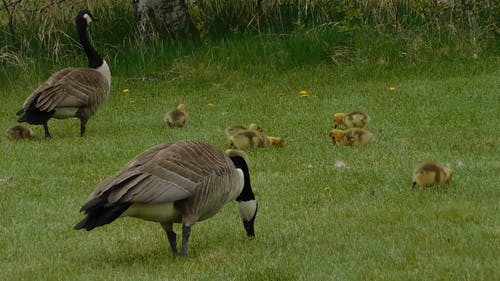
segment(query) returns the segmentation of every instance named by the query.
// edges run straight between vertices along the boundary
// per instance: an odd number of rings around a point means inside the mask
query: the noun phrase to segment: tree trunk
[[[136,20],[141,31],[146,33],[152,29],[161,34],[165,34],[171,37],[176,34],[181,34],[187,32],[189,23],[188,21],[189,15],[187,6],[184,0],[133,0],[135,12]]]

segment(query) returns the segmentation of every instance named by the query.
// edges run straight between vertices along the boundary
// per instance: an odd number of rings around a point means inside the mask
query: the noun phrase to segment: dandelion
[[[301,97],[308,97],[309,96],[306,90],[301,90],[299,93]]]
[[[128,88],[124,88],[122,91],[123,94],[125,94],[129,93],[129,89]]]
[[[207,105],[207,107],[212,108],[215,106],[213,103],[209,102]]]
[[[396,87],[394,86],[389,86],[388,90],[389,88],[389,91],[395,91],[396,89]]]

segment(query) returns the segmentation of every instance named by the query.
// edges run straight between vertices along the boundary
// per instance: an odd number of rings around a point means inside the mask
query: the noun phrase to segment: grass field
[[[205,60],[191,68],[177,65],[176,75],[168,76],[114,72],[111,94],[106,103],[89,122],[86,136],[80,139],[78,119],[49,121],[52,139],[44,139],[42,127],[34,127],[35,140],[14,142],[1,138],[0,187],[0,280],[496,280],[500,278],[500,157],[500,71],[498,60],[429,60],[407,68],[402,64],[387,68],[383,62],[346,62],[339,65],[325,63],[303,64],[297,67],[271,70],[256,66],[237,68],[238,52],[232,50],[226,66]],[[196,138],[225,149],[224,129],[231,124],[259,122],[268,134],[287,137],[283,149],[266,148],[250,151],[252,181],[259,204],[255,239],[246,238],[234,205],[230,204],[214,218],[197,224],[193,229],[187,258],[172,258],[164,232],[159,225],[133,219],[122,219],[91,232],[73,231],[72,227],[83,217],[77,212],[94,187],[102,180],[118,171],[133,157],[149,147],[162,142]],[[374,143],[357,149],[333,146],[328,138],[333,112],[366,110],[373,118],[369,128],[377,136]],[[15,113],[38,83],[47,77],[19,75],[19,82],[3,86],[0,96],[0,128],[5,129],[16,123]],[[438,189],[411,189],[411,172],[415,165],[427,158],[447,163],[455,171],[452,184]],[[187,105],[190,116],[187,126],[177,130],[167,129],[161,121],[165,112],[181,102]],[[390,63],[399,59],[388,54],[385,60]],[[309,97],[300,97],[300,90],[307,90]],[[337,161],[345,162],[345,168],[336,168]]]

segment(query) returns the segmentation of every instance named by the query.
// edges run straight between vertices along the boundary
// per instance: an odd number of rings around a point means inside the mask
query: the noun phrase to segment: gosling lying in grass
[[[165,114],[164,120],[167,125],[172,128],[180,128],[184,126],[186,122],[188,116],[185,104],[179,104],[176,109],[170,111]]]
[[[30,129],[19,124],[13,126],[6,130],[5,134],[9,140],[18,140],[29,139],[33,139],[34,137],[33,131]]]
[[[230,148],[234,148],[242,150],[253,148],[261,147],[265,146],[266,142],[266,138],[259,132],[254,130],[248,129],[247,130],[243,130],[236,133],[228,137],[229,145]]]
[[[269,145],[279,148],[283,147],[285,142],[284,138],[280,137],[277,137],[265,136],[266,140],[266,144]]]
[[[429,187],[438,186],[449,183],[452,177],[452,173],[451,169],[438,162],[432,161],[425,161],[427,162],[420,163],[415,169],[413,173],[413,187]]]
[[[335,113],[334,116],[334,120],[335,128],[343,124],[344,125],[348,128],[363,128],[367,125],[370,120],[370,117],[366,113],[359,111],[354,111],[347,114],[343,113]]]
[[[283,147],[284,143],[284,139],[279,137],[266,136],[263,132],[264,131],[260,125],[256,123],[251,123],[248,129],[242,125],[236,125],[228,127],[225,131],[229,143],[229,147],[239,149],[241,150],[266,146]]]
[[[246,126],[242,125],[236,125],[230,126],[225,129],[226,136],[229,138],[231,136],[236,134],[237,133],[247,130],[252,130],[256,131],[260,133],[263,133],[263,130],[261,126],[257,123],[253,123],[247,128]]]
[[[358,128],[351,128],[346,130],[334,129],[331,130],[329,135],[334,144],[342,146],[351,146],[355,147],[368,144],[374,139],[374,134],[364,129]]]
[[[273,146],[279,148],[283,147],[285,142],[284,138],[278,137],[267,136],[263,134],[253,130],[244,130],[233,135],[228,138],[230,147],[242,150],[269,146]]]

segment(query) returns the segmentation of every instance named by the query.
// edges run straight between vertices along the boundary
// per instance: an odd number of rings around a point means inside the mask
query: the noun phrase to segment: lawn
[[[0,191],[0,279],[5,280],[496,280],[500,278],[500,124],[500,74],[498,61],[493,60],[490,65],[479,70],[463,62],[436,61],[428,67],[388,70],[375,64],[349,63],[338,65],[320,63],[276,71],[208,65],[190,69],[181,75],[169,77],[114,72],[110,97],[88,123],[86,136],[80,139],[78,119],[49,121],[52,139],[44,139],[42,127],[34,127],[35,140],[13,142],[1,137]],[[234,204],[229,204],[215,217],[194,226],[187,258],[173,258],[165,234],[158,224],[127,218],[89,232],[71,230],[82,217],[78,210],[98,183],[119,170],[132,158],[149,147],[162,142],[190,139],[203,140],[221,148],[227,147],[223,129],[230,125],[258,122],[269,135],[286,137],[286,144],[282,149],[266,148],[249,151],[251,175],[259,206],[254,240],[246,237]],[[377,136],[373,143],[361,148],[334,147],[328,137],[334,112],[365,110],[372,117],[368,128]],[[24,77],[4,87],[0,93],[0,127],[4,130],[15,123],[15,114],[25,99],[44,77]],[[454,170],[453,183],[437,189],[411,189],[411,172],[415,165],[426,159],[439,160]],[[181,129],[168,129],[162,121],[164,113],[181,102],[186,104],[190,115],[187,125]],[[309,97],[301,97],[300,90],[306,90]],[[346,167],[337,167],[341,160]]]

